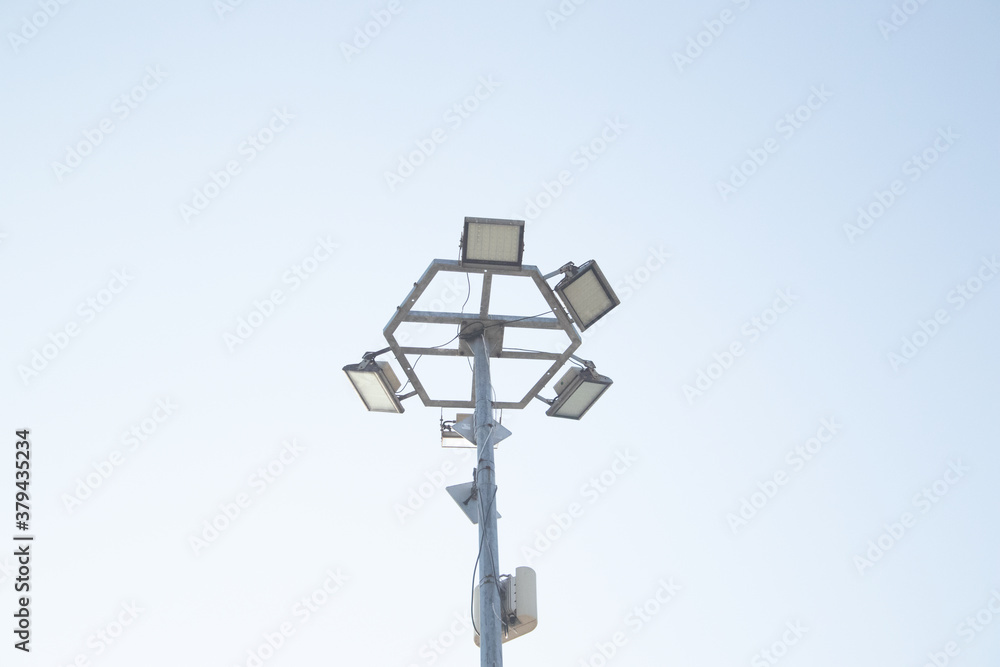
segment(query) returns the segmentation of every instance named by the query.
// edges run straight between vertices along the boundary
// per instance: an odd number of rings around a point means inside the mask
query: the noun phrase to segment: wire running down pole
[[[499,596],[499,554],[495,498],[496,492],[493,439],[495,425],[493,419],[492,390],[488,354],[482,332],[466,339],[474,355],[474,379],[475,401],[474,425],[478,459],[476,474],[476,485],[480,508],[483,515],[478,523],[479,533],[481,572],[479,584],[480,600],[480,639],[481,667],[502,667],[501,634],[501,604]]]

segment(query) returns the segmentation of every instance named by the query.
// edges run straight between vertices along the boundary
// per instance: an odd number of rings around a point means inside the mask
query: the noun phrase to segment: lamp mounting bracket
[[[433,261],[405,298],[383,330],[390,350],[425,407],[474,408],[476,403],[468,393],[465,397],[432,397],[414,370],[416,356],[473,356],[467,341],[470,336],[484,336],[489,356],[494,358],[527,359],[548,362],[549,366],[519,399],[493,401],[495,409],[522,409],[544,388],[581,344],[582,340],[567,313],[537,267],[526,265],[519,267],[471,267],[454,260],[437,259]],[[463,313],[415,310],[414,306],[436,276],[442,273],[463,273],[483,275],[483,291],[478,312]],[[533,283],[551,310],[551,315],[526,317],[490,313],[490,291],[493,277],[498,275],[526,279]],[[405,343],[397,333],[399,326],[409,323],[458,325],[462,332],[457,347],[431,347]],[[535,329],[564,332],[569,341],[561,352],[535,351],[504,348],[504,330],[509,327],[519,329]]]

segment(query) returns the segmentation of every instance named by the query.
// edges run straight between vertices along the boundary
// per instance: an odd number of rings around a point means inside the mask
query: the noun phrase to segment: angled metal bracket
[[[475,481],[446,487],[448,492],[473,524],[478,524],[480,513],[478,498]],[[497,518],[501,518],[501,516],[494,507]]]

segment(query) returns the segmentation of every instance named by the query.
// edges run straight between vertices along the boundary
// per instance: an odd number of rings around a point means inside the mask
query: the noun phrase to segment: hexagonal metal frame
[[[503,409],[522,409],[538,394],[581,345],[581,338],[565,310],[537,267],[525,265],[520,268],[501,267],[463,266],[461,262],[454,260],[435,259],[416,283],[385,327],[383,333],[394,356],[425,406],[448,408],[475,408],[470,387],[470,398],[466,400],[432,399],[417,376],[406,355],[453,356],[469,356],[461,351],[461,345],[455,348],[442,348],[401,346],[394,336],[396,331],[402,323],[424,323],[491,326],[559,330],[567,334],[571,342],[563,353],[529,352],[502,349],[502,336],[493,337],[499,344],[499,350],[494,343],[489,355],[495,358],[549,360],[554,362],[520,401],[495,401],[493,407]],[[479,313],[468,313],[414,311],[413,307],[439,272],[451,272],[483,275],[483,282]],[[489,303],[493,275],[501,275],[531,278],[556,317],[521,317],[489,314]]]

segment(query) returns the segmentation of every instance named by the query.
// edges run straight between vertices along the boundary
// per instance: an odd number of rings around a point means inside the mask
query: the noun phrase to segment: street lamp
[[[369,411],[377,412],[400,413],[405,411],[395,392],[400,388],[400,382],[387,362],[379,362],[367,358],[358,364],[348,365],[343,368],[359,396]]]
[[[550,416],[579,420],[611,385],[613,380],[599,374],[591,367],[571,368],[560,380],[555,387],[557,398],[552,401],[551,406],[545,413]]]
[[[555,290],[581,330],[585,330],[621,303],[598,266],[592,259],[577,267],[571,264],[566,266],[566,276],[556,285]]]
[[[462,437],[477,447],[477,461],[473,482],[449,487],[448,491],[471,520],[478,525],[481,569],[478,590],[480,606],[477,618],[482,667],[502,667],[501,641],[527,633],[538,624],[533,570],[518,567],[515,577],[499,575],[494,447],[511,433],[494,418],[495,409],[521,409],[536,398],[550,405],[547,415],[579,420],[613,382],[595,371],[594,365],[573,355],[583,342],[577,328],[586,329],[620,302],[595,262],[589,261],[577,268],[572,262],[545,276],[535,266],[522,265],[524,221],[468,217],[464,221],[460,260],[434,259],[382,330],[389,347],[365,354],[362,362],[343,369],[369,411],[403,413],[402,401],[416,394],[427,407],[474,409],[470,417],[442,423],[443,443]],[[472,396],[432,397],[415,371],[413,356],[473,357]],[[482,276],[478,308],[460,312],[419,311],[413,308],[439,273],[459,273]],[[490,313],[493,276],[508,276],[532,281],[550,310],[534,316]],[[494,400],[489,358],[519,359],[551,362],[540,378],[519,398]],[[505,347],[504,329],[537,329],[564,333],[570,342],[562,353]],[[400,325],[417,323],[458,326],[457,343],[449,348],[451,341],[433,346],[406,344],[396,335]],[[400,382],[388,364],[374,358],[390,350],[414,390],[399,396]],[[584,365],[571,370],[555,385],[556,399],[540,398],[539,393],[571,358]],[[559,274],[566,275],[553,289],[546,281]]]
[[[477,265],[504,266],[521,269],[523,250],[524,221],[466,217],[461,245],[463,265]]]

